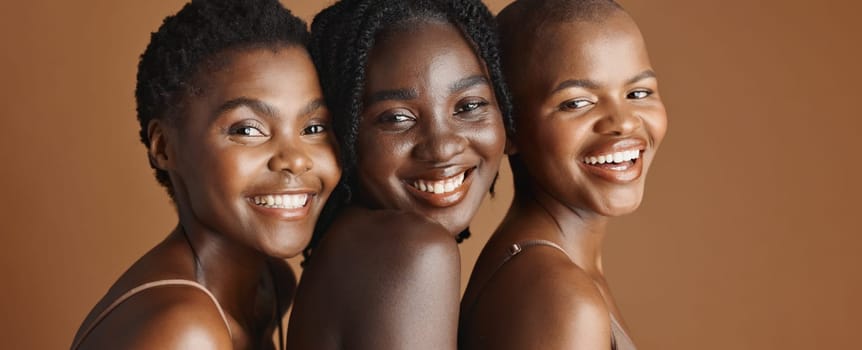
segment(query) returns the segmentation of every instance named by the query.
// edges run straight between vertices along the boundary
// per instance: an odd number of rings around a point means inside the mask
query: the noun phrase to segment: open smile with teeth
[[[290,209],[297,209],[305,206],[308,201],[309,194],[305,193],[300,194],[276,194],[255,196],[251,198],[255,205],[267,208]]]
[[[411,185],[415,188],[423,192],[438,194],[443,194],[452,192],[459,188],[463,183],[467,172],[465,171],[452,177],[441,180],[430,180],[416,179]]]
[[[625,162],[637,160],[640,156],[640,150],[634,149],[635,150],[630,150],[606,154],[595,156],[590,156],[584,157],[583,162],[588,165],[594,165],[615,163],[617,164]]]

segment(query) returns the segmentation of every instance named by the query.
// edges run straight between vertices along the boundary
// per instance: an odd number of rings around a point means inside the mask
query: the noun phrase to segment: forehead
[[[203,67],[197,73],[190,92],[184,95],[179,107],[184,121],[181,125],[191,126],[201,122],[216,120],[219,116],[217,112],[229,101],[234,101],[241,98],[262,101],[280,113],[291,116],[310,102],[320,98],[321,92],[313,64],[306,50],[302,47],[289,45],[275,47],[260,47],[230,50],[219,54],[216,64]]]
[[[396,28],[390,29],[381,33],[376,42],[368,61],[368,85],[387,84],[411,79],[434,80],[433,78],[446,78],[438,74],[444,71],[455,75],[476,74],[483,73],[482,66],[472,47],[456,27],[448,23],[436,21],[417,21],[408,25],[400,25]],[[439,75],[429,75],[433,71]]]
[[[529,63],[530,71],[527,76],[541,77],[546,84],[563,79],[587,79],[599,81],[611,81],[622,78],[628,79],[646,69],[650,68],[649,58],[640,32],[634,22],[626,14],[618,14],[599,21],[560,22],[547,25],[540,29],[535,43],[530,51],[532,58]]]
[[[220,90],[228,94],[232,91],[266,91],[268,85],[284,85],[288,88],[292,85],[303,85],[316,80],[316,72],[309,56],[304,48],[288,45],[272,47],[258,47],[243,49],[231,50],[218,55],[214,65],[209,65],[208,69],[203,69],[198,76],[212,90]]]

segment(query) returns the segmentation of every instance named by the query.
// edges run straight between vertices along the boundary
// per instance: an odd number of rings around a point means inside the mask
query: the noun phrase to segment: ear
[[[512,139],[510,137],[506,139],[505,147],[504,150],[505,154],[509,156],[517,154],[517,147]]]
[[[148,124],[147,132],[149,141],[148,150],[149,159],[152,165],[158,169],[166,171],[173,167],[174,154],[170,145],[168,134],[168,127],[164,121],[157,119],[152,119]]]

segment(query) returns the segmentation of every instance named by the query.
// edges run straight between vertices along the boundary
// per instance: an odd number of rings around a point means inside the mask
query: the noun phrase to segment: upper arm
[[[366,258],[357,264],[357,276],[368,279],[357,283],[353,293],[344,345],[349,348],[392,349],[455,349],[457,341],[457,328],[460,293],[460,259],[457,244],[452,236],[439,225],[407,215],[390,221],[391,227],[379,231],[386,234],[375,241],[370,239]]]
[[[232,349],[232,341],[227,327],[214,303],[206,294],[191,288],[169,287],[161,287],[146,290],[128,299],[108,314],[85,340],[79,349]]]

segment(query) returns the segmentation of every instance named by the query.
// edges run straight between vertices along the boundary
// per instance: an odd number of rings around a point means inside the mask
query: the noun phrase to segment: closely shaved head
[[[516,0],[501,11],[497,17],[499,27],[501,59],[505,78],[510,88],[517,135],[519,127],[536,117],[536,106],[541,104],[551,91],[549,84],[580,77],[559,77],[579,60],[578,51],[570,45],[574,42],[584,42],[589,36],[606,35],[610,38],[622,33],[633,33],[637,38],[641,36],[636,24],[620,5],[612,0]],[[508,156],[514,177],[516,193],[521,189],[527,189],[528,172],[519,155],[515,153]]]
[[[506,77],[510,84],[510,88],[521,83],[521,69],[525,68],[542,45],[542,40],[552,40],[545,35],[549,29],[554,29],[558,24],[578,22],[602,22],[612,16],[622,14],[628,16],[623,8],[613,0],[516,0],[502,10],[497,16],[500,38],[501,57]]]
[[[612,0],[516,0],[501,11],[498,16],[498,20],[503,31],[516,30],[528,32],[539,24],[550,22],[595,21],[600,21],[613,12],[623,10],[621,6]]]

